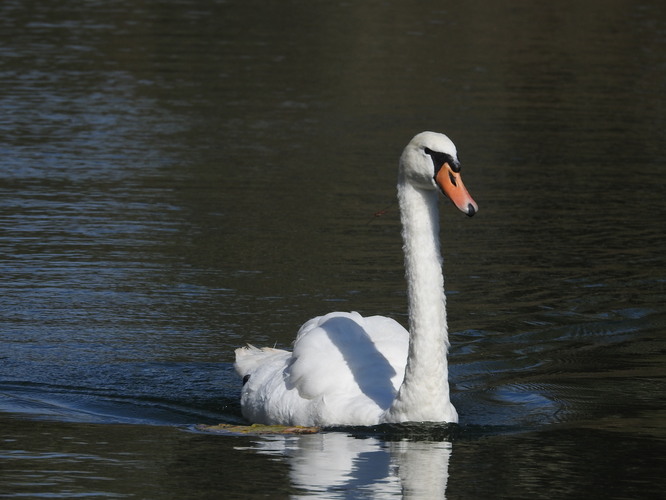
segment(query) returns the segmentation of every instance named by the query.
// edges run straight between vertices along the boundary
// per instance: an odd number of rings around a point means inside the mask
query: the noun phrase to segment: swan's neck
[[[390,422],[421,421],[438,421],[457,422],[457,415],[449,400],[448,370],[447,359],[448,335],[442,264],[439,240],[438,193],[434,190],[422,190],[411,185],[401,177],[398,184],[398,195],[402,220],[406,275],[408,290],[410,339],[408,356],[404,380],[392,405],[387,411],[385,421]]]

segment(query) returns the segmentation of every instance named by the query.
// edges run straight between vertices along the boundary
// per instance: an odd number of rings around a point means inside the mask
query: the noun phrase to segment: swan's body
[[[404,150],[400,160],[398,192],[402,223],[409,305],[409,332],[392,319],[379,316],[363,317],[357,313],[335,312],[308,321],[299,330],[292,352],[278,349],[246,347],[236,350],[236,369],[243,379],[241,403],[243,416],[254,423],[293,425],[372,425],[380,423],[417,421],[457,422],[458,417],[449,397],[447,354],[448,338],[444,289],[439,240],[438,189],[442,190],[460,210],[471,216],[478,210],[459,177],[460,168],[455,146],[444,134],[424,132],[414,137]]]

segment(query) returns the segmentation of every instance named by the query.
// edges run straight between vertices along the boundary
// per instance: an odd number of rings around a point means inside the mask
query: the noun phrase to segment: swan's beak
[[[436,183],[442,191],[454,204],[457,208],[470,217],[474,215],[478,210],[478,206],[468,192],[463,183],[459,172],[455,172],[447,161],[435,175],[434,179]]]

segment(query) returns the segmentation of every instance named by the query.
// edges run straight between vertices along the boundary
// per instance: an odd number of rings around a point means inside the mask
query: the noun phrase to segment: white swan
[[[463,212],[472,217],[479,209],[462,183],[456,147],[448,137],[440,133],[424,132],[415,136],[403,151],[399,164],[398,195],[401,216],[409,308],[409,332],[392,319],[380,316],[364,317],[355,312],[335,312],[309,320],[299,329],[292,352],[278,349],[247,347],[237,349],[235,368],[243,379],[241,403],[243,417],[254,423],[315,426],[354,425],[424,421],[437,422],[457,422],[458,415],[449,398],[447,353],[448,335],[439,239],[438,194],[439,189]]]

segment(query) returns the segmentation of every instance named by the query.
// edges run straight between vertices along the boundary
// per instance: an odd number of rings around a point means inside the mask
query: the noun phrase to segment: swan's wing
[[[403,379],[408,347],[408,334],[405,329],[392,319],[379,316],[364,318],[357,313],[336,312],[310,320],[300,330],[295,343],[292,359],[286,373],[288,384],[296,388],[303,398],[312,398],[336,395],[347,398],[362,396],[368,397],[383,409],[388,407]]]
[[[377,315],[365,318],[366,329],[369,333],[378,349],[389,362],[397,374],[392,380],[394,386],[397,391],[403,380],[408,355],[409,343],[409,332],[401,325],[396,321],[391,318]]]
[[[298,332],[292,353],[277,349],[248,347],[236,350],[236,368],[240,375],[247,377],[242,396],[243,415],[253,422],[311,425],[327,425],[353,423],[375,424],[381,413],[389,407],[403,379],[408,347],[408,334],[398,323],[391,319],[378,316],[364,318],[358,314],[338,312],[315,318],[305,323]]]

